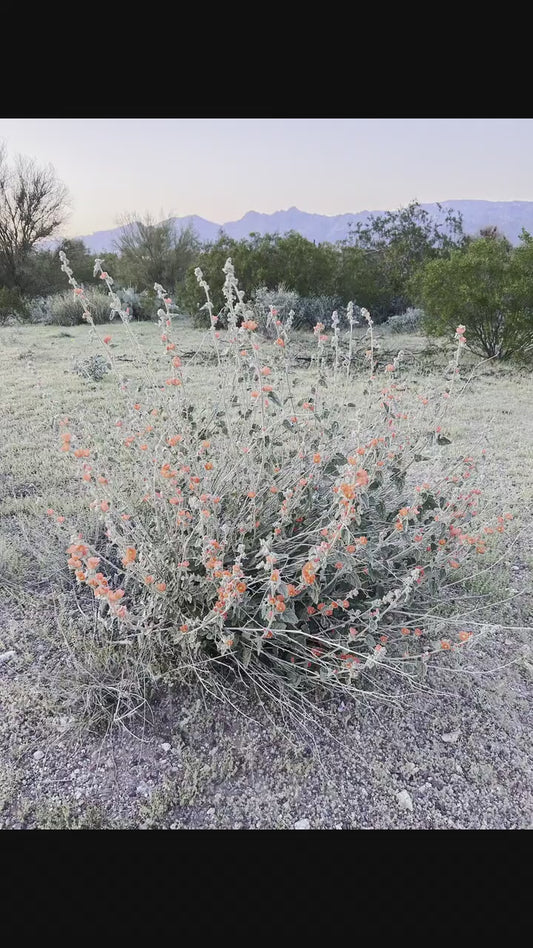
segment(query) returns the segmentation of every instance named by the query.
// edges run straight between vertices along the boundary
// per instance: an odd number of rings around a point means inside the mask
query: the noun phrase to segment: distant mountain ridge
[[[349,233],[349,225],[366,221],[369,217],[386,213],[382,210],[366,211],[329,216],[301,211],[295,207],[268,214],[249,211],[239,220],[218,224],[196,215],[171,218],[177,231],[188,226],[193,227],[201,242],[216,240],[222,231],[229,236],[238,240],[249,237],[250,233],[270,234],[296,231],[306,238],[317,243],[328,242],[334,243],[347,237]],[[495,226],[515,245],[523,228],[533,233],[533,202],[525,201],[495,202],[479,200],[451,200],[439,202],[443,209],[451,209],[462,212],[464,229],[467,234],[477,234],[482,227]],[[122,228],[110,229],[79,237],[93,254],[112,250]],[[420,206],[436,217],[438,213],[437,203],[421,204]]]

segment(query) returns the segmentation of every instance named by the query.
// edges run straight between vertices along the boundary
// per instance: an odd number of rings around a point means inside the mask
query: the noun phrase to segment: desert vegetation
[[[24,824],[69,828],[115,825],[97,798],[84,812],[59,798],[45,804],[23,793],[18,753],[41,761],[40,736],[72,730],[84,744],[105,733],[140,736],[174,696],[197,709],[185,720],[203,719],[196,702],[217,702],[232,734],[243,716],[255,723],[266,713],[286,741],[323,732],[338,743],[341,712],[348,706],[361,726],[384,708],[399,709],[436,692],[459,707],[452,690],[506,667],[515,695],[530,675],[531,600],[527,592],[530,556],[531,371],[530,236],[515,249],[493,232],[467,241],[456,218],[433,226],[416,206],[359,230],[344,247],[315,246],[294,234],[200,247],[189,232],[177,241],[166,226],[130,221],[119,253],[93,258],[79,242],[64,243],[56,255],[25,245],[18,276],[0,246],[4,284],[0,294],[4,456],[0,532],[2,694],[8,767],[0,782],[0,808]],[[201,783],[211,779],[199,755],[183,750],[179,792],[168,776],[131,818],[148,826],[164,825],[202,797]],[[213,782],[231,781],[238,769],[232,740],[213,768]],[[24,280],[34,264],[51,277],[37,297]],[[492,652],[502,632],[514,648],[510,660]],[[396,794],[400,811],[413,812],[406,789]],[[299,755],[294,769],[304,777],[311,767]],[[455,724],[441,740],[456,743]],[[172,755],[172,741],[162,741],[165,755]]]

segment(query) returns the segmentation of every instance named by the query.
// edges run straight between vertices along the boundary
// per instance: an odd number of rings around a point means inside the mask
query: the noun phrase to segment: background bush
[[[29,313],[27,305],[18,290],[5,287],[0,287],[0,326],[12,320],[17,321],[23,321],[29,318]]]
[[[423,310],[419,308],[410,307],[403,313],[392,316],[387,320],[386,327],[393,333],[417,333],[421,331],[425,314]]]
[[[71,290],[52,295],[49,299],[50,322],[56,325],[72,326],[84,323],[82,316],[82,308],[77,298],[73,295]],[[85,297],[90,306],[94,322],[98,324],[109,322],[111,315],[110,303],[108,294],[97,288],[86,288]]]

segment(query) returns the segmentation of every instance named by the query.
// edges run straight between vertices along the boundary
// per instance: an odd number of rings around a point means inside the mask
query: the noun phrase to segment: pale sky
[[[72,196],[72,214],[62,233],[71,237],[114,228],[123,214],[150,212],[155,219],[195,214],[220,224],[241,218],[249,209],[266,214],[294,206],[303,211],[332,215],[369,210],[394,210],[416,199],[422,203],[462,199],[504,201],[533,200],[533,119],[355,119],[264,118],[50,119],[0,119],[0,142],[5,144],[10,159],[20,153],[52,166]]]

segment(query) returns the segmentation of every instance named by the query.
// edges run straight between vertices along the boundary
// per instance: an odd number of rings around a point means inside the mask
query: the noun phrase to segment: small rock
[[[43,759],[45,755],[43,751],[38,750],[33,754],[33,758],[35,761],[39,761]]]
[[[442,741],[448,743],[455,743],[459,740],[460,734],[460,729],[456,729],[455,731],[451,732],[441,735]]]
[[[170,751],[171,749],[171,744],[167,742],[161,744],[161,749],[166,752]]]
[[[399,807],[403,810],[407,810],[413,813],[413,803],[412,799],[410,795],[406,790],[403,790],[397,794],[397,800]]]
[[[301,830],[305,830],[310,829],[310,824],[309,819],[305,818],[298,821],[294,824],[294,829]]]
[[[16,657],[16,653],[14,650],[10,650],[0,654],[0,664],[1,664],[10,660]]]

